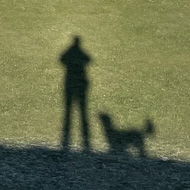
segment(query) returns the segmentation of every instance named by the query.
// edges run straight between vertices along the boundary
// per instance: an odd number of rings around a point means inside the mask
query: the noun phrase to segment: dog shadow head
[[[151,119],[147,119],[145,122],[145,130],[146,134],[154,134],[155,132],[155,126],[152,120]]]

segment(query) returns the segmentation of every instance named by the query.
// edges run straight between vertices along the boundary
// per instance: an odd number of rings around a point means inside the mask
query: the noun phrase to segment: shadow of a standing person
[[[81,45],[81,40],[79,36],[75,36],[74,39],[73,44],[64,52],[62,54],[60,58],[60,61],[66,69],[65,82],[64,90],[65,104],[65,115],[63,123],[62,140],[62,144],[63,148],[67,148],[70,140],[71,121],[72,107],[73,103],[77,103],[79,105],[81,117],[82,127],[83,142],[84,148],[89,148],[89,127],[87,113],[87,92],[88,90],[89,82],[86,71],[86,67],[89,63],[91,59],[89,55],[88,55],[82,50]]]

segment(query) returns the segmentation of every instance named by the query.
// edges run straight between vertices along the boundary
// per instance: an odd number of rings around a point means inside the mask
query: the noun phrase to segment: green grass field
[[[77,35],[81,36],[83,50],[92,58],[88,68],[88,76],[90,83],[88,98],[88,111],[90,127],[90,138],[91,146],[94,151],[106,152],[110,147],[106,140],[104,131],[98,116],[102,112],[109,114],[112,119],[117,130],[127,131],[130,127],[139,130],[147,118],[151,118],[156,128],[156,134],[151,138],[147,138],[145,142],[148,154],[157,158],[166,157],[170,159],[190,161],[190,61],[190,4],[189,0],[81,0],[70,0],[66,1],[56,0],[7,1],[1,0],[0,5],[1,42],[0,51],[0,108],[0,143],[16,147],[32,145],[33,144],[59,148],[62,134],[63,117],[65,112],[63,91],[64,85],[65,68],[59,62],[60,54],[72,44],[73,36]],[[72,121],[71,148],[81,150],[81,138],[80,119],[77,107],[74,107],[74,116]]]

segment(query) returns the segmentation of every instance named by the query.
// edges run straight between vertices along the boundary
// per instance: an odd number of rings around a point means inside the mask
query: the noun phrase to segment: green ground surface
[[[145,120],[150,117],[154,123],[156,132],[154,136],[145,140],[146,148],[149,155],[159,158],[166,157],[170,159],[190,161],[190,78],[190,35],[189,31],[190,25],[190,0],[119,0],[115,1],[101,0],[71,0],[67,1],[55,0],[8,1],[0,0],[1,43],[0,50],[0,124],[0,138],[1,144],[19,146],[32,145],[30,144],[58,147],[60,145],[64,113],[65,111],[63,94],[65,70],[59,62],[59,55],[71,45],[74,35],[80,35],[82,40],[82,46],[85,52],[91,56],[91,63],[88,68],[88,75],[90,83],[90,88],[88,96],[88,111],[90,127],[90,142],[93,150],[106,152],[109,148],[102,125],[98,116],[100,112],[108,113],[113,120],[116,130],[128,131],[130,127],[140,131]],[[81,149],[81,142],[80,117],[76,106],[73,119],[71,149]]]

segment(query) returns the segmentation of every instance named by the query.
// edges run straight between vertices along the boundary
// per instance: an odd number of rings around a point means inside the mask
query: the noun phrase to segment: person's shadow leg
[[[63,148],[68,148],[69,143],[70,139],[70,135],[71,121],[71,113],[72,103],[73,99],[71,94],[66,92],[66,96],[64,97],[66,97],[65,108],[66,108],[65,113],[64,124],[62,134],[62,144]]]
[[[86,104],[85,91],[84,93],[80,98],[79,103],[81,115],[82,128],[82,132],[83,142],[84,148],[89,149],[89,126],[87,116],[87,110],[86,112],[87,106],[86,108],[87,104],[86,106],[87,102]]]

